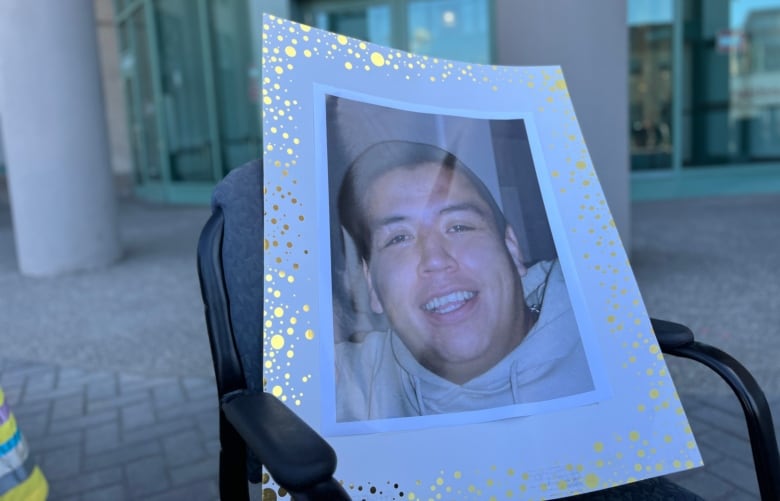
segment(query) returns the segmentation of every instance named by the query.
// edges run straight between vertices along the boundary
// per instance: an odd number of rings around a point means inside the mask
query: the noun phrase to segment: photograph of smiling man
[[[584,347],[550,232],[522,120],[492,120],[445,116],[393,109],[330,96],[327,108],[328,159],[331,190],[333,284],[334,293],[336,421],[342,422],[457,413],[547,401],[595,389]]]

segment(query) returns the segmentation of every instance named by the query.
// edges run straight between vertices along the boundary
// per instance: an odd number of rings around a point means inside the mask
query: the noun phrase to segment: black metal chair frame
[[[221,209],[217,207],[203,228],[198,245],[198,269],[219,397],[219,434],[220,438],[219,485],[221,498],[233,500],[248,499],[247,448],[253,452],[279,486],[286,489],[295,500],[349,500],[349,496],[333,475],[336,468],[336,454],[329,444],[273,395],[248,390],[231,322],[227,289],[222,264],[222,248],[224,221]],[[763,392],[755,379],[743,365],[723,351],[695,340],[692,331],[684,325],[662,320],[651,319],[663,353],[697,361],[710,368],[726,381],[740,401],[747,424],[761,500],[774,501],[780,499],[780,457],[770,408]]]

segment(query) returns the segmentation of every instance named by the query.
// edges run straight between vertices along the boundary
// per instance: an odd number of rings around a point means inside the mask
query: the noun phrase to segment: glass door
[[[231,169],[259,156],[261,134],[257,96],[259,56],[252,49],[247,0],[115,0],[121,47],[121,63],[135,171],[136,193],[143,198],[176,203],[208,203],[213,186]]]

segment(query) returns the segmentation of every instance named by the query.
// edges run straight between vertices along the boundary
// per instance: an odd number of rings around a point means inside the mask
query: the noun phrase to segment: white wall
[[[497,45],[497,63],[503,65],[561,65],[580,126],[624,246],[630,249],[630,205],[628,125],[628,37],[626,0],[496,0],[495,25]]]

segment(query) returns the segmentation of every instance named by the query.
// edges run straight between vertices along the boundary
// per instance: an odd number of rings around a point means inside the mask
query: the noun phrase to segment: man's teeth
[[[477,293],[470,291],[458,291],[433,299],[424,305],[425,311],[440,313],[447,313],[455,310],[460,307],[466,302],[474,297]]]

